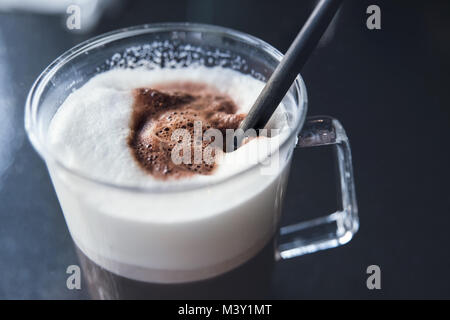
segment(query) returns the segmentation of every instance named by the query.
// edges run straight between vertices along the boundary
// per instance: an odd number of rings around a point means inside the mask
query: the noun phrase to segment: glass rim
[[[163,187],[159,184],[152,186],[137,186],[115,183],[90,176],[81,170],[67,166],[46,145],[34,132],[37,127],[39,101],[44,89],[58,70],[64,65],[85,52],[97,47],[111,42],[144,34],[165,31],[171,31],[203,32],[221,34],[245,42],[262,50],[278,61],[283,58],[283,54],[268,43],[254,36],[232,29],[214,25],[184,22],[178,23],[169,23],[146,24],[123,28],[104,33],[84,41],[73,47],[62,54],[46,67],[34,82],[28,94],[25,105],[25,128],[28,137],[33,147],[42,158],[46,164],[49,160],[56,164],[65,171],[91,183],[99,184],[111,188],[135,192],[152,193],[158,193],[181,192],[204,188],[223,183],[255,169],[260,163],[260,161],[222,178],[211,181],[187,181],[176,184],[167,184]],[[302,107],[299,115],[293,124],[288,135],[280,145],[278,151],[286,146],[293,137],[298,134],[305,121],[307,110],[307,93],[305,83],[299,73],[293,84],[297,93],[296,105]],[[263,161],[272,155],[275,151],[266,156]]]

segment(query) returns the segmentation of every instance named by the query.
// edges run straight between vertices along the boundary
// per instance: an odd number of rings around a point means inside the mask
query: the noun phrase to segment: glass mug
[[[214,182],[190,182],[162,187],[146,187],[131,185],[119,185],[93,178],[88,172],[81,172],[71,167],[50,148],[47,141],[47,132],[51,119],[69,94],[80,87],[96,74],[113,68],[160,67],[185,67],[192,64],[229,68],[264,81],[268,78],[283,57],[281,53],[265,42],[252,36],[222,27],[187,23],[166,23],[144,25],[110,32],[82,43],[60,56],[40,75],[31,89],[26,103],[25,126],[31,142],[46,163],[68,227],[80,258],[83,274],[92,298],[106,299],[149,298],[268,298],[271,271],[275,262],[348,243],[358,228],[358,220],[349,141],[342,126],[337,120],[329,117],[306,118],[307,96],[305,85],[299,74],[283,101],[290,132],[281,143],[277,154],[279,163],[278,168],[270,175],[261,175],[262,163],[257,163],[237,173]],[[342,209],[327,216],[279,228],[281,209],[294,148],[334,144],[337,154]]]

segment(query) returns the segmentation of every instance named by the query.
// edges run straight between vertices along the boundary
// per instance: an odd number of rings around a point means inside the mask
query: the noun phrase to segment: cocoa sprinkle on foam
[[[224,138],[226,129],[236,129],[244,118],[246,114],[236,114],[237,107],[231,98],[221,93],[216,89],[205,84],[193,82],[174,82],[153,86],[149,88],[139,88],[134,90],[134,101],[130,124],[130,133],[128,139],[128,145],[139,166],[156,178],[160,179],[189,177],[196,174],[207,175],[212,173],[217,164],[209,163],[203,159],[199,162],[194,160],[194,124],[200,120],[202,134],[210,128],[220,130]],[[177,164],[172,161],[171,153],[180,141],[172,141],[172,133],[178,129],[183,129],[190,133],[191,162]],[[212,141],[202,141],[202,152]]]

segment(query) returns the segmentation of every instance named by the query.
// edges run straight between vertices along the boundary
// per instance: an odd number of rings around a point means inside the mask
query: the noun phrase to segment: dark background
[[[450,80],[450,3],[446,1],[356,1],[346,0],[332,26],[302,72],[309,94],[309,115],[327,114],[341,119],[351,140],[361,227],[355,238],[346,246],[278,263],[273,280],[273,297],[282,299],[313,298],[450,298],[450,204],[448,191]],[[74,45],[94,35],[126,26],[163,21],[191,21],[221,25],[243,31],[261,38],[284,52],[308,16],[315,1],[247,1],[243,0],[213,1],[203,0],[180,1],[167,0],[163,1],[130,1],[117,10],[108,10],[94,29],[86,34],[73,34],[65,28],[66,16],[33,14],[26,12],[0,12],[0,299],[71,299],[88,298],[85,290],[71,291],[66,288],[66,266],[78,263],[73,246],[45,166],[26,138],[23,127],[23,111],[26,94],[38,74],[55,58]],[[331,151],[324,149],[296,151],[284,213],[286,222],[297,221],[296,212],[308,212],[308,217],[322,215],[336,210],[335,184]],[[381,267],[381,290],[368,290],[366,286],[366,269],[371,263]],[[366,9],[372,3],[381,7],[381,30],[367,30],[365,23],[367,18]]]

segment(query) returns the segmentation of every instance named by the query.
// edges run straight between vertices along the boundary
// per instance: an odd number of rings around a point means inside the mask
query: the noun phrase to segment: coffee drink
[[[212,163],[203,159],[195,163],[195,124],[203,135],[210,128],[222,133],[229,129],[236,129],[264,86],[263,82],[233,70],[219,67],[197,67],[155,69],[116,69],[98,74],[68,97],[62,104],[51,121],[48,132],[49,145],[71,171],[57,172],[48,167],[70,231],[78,250],[93,296],[97,298],[148,298],[239,297],[259,297],[270,282],[269,275],[274,258],[274,246],[291,154],[277,154],[276,166],[265,164],[271,174],[266,174],[254,163],[267,158],[275,161],[274,152],[289,134],[287,109],[281,104],[267,127],[277,129],[277,133],[252,139],[233,152],[225,152],[217,146],[211,151],[216,161]],[[188,138],[191,162],[174,163],[172,156],[179,140],[174,135],[178,129],[185,129],[192,137]],[[212,140],[200,140],[200,152],[203,156]],[[232,179],[239,174],[239,182]]]
[[[282,59],[282,54],[266,43],[247,34],[216,26],[186,23],[165,23],[137,26],[115,31],[85,42],[63,54],[40,75],[31,89],[26,102],[25,127],[32,144],[45,161],[69,230],[80,257],[84,278],[93,298],[105,299],[150,298],[267,298],[274,259],[283,260],[344,244],[349,241],[358,228],[357,208],[353,180],[349,141],[339,121],[329,117],[307,119],[307,92],[301,76],[296,79],[264,129],[257,132],[235,130],[253,105],[268,79]],[[338,154],[339,183],[342,196],[342,209],[328,216],[280,228],[281,211],[294,149],[298,146],[316,146],[333,144]],[[302,222],[302,212],[297,213]]]

